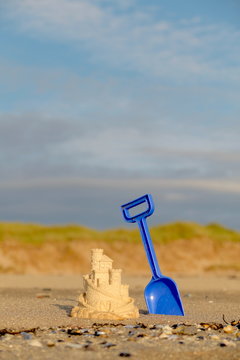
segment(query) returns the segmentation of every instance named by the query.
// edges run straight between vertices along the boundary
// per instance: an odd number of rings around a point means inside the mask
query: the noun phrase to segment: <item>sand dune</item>
[[[13,240],[2,243],[0,249],[0,269],[2,273],[14,273],[18,274],[33,273],[65,274],[84,273],[89,270],[90,252],[90,248],[103,248],[105,252],[114,260],[114,266],[123,268],[126,273],[133,274],[145,274],[149,271],[149,267],[146,258],[143,247],[141,243],[112,242],[96,241],[48,242],[39,245],[25,244]],[[155,246],[160,265],[164,273],[171,273],[194,274],[212,271],[234,273],[240,270],[239,260],[240,250],[240,243],[236,242],[228,242],[218,243],[209,239],[203,238],[201,239],[192,239],[191,241],[182,239],[165,244],[156,244]]]

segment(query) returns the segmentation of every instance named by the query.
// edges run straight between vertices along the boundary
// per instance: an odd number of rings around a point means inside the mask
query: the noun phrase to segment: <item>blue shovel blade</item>
[[[170,278],[163,276],[157,279],[152,279],[146,287],[144,292],[145,298],[149,313],[155,314],[170,315],[184,316],[184,312],[180,297],[176,283]]]

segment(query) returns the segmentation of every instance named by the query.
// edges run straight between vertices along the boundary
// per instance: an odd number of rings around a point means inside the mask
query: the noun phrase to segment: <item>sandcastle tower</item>
[[[103,249],[92,249],[91,254],[91,273],[83,276],[83,283],[84,291],[79,298],[79,304],[72,309],[71,316],[85,318],[112,319],[118,319],[137,318],[139,314],[138,310],[134,304],[134,300],[129,297],[129,286],[121,284],[121,269],[113,269],[112,266],[113,260],[103,254]]]

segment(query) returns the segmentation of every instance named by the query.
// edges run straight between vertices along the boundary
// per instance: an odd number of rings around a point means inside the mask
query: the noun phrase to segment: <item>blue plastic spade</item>
[[[156,314],[175,315],[184,316],[184,311],[178,289],[176,283],[170,278],[163,275],[160,270],[146,221],[146,218],[154,212],[154,204],[150,194],[147,194],[135,200],[121,206],[124,218],[128,222],[135,223],[136,221],[139,227],[148,260],[152,273],[152,278],[146,287],[144,293],[147,306],[149,313]],[[143,203],[147,203],[147,210],[145,210],[136,215],[131,215],[129,210]]]

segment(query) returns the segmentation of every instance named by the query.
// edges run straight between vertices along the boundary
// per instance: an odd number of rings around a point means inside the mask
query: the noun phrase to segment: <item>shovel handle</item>
[[[153,244],[151,239],[146,220],[147,219],[143,217],[138,221],[138,225],[140,230],[141,235],[145,250],[152,273],[154,279],[158,279],[162,276],[158,263],[156,255]]]
[[[121,206],[124,218],[128,222],[134,223],[137,222],[140,230],[141,235],[145,250],[152,273],[154,279],[161,277],[161,273],[153,245],[147,225],[146,218],[151,215],[154,211],[154,205],[152,197],[150,194],[147,194],[135,200]],[[136,215],[130,216],[129,210],[134,207],[143,203],[146,202],[148,206],[146,210]]]
[[[145,218],[151,215],[154,211],[154,204],[152,198],[150,194],[147,194],[141,197],[134,200],[121,206],[124,218],[127,222],[129,222],[133,223],[137,222],[142,218],[144,217]],[[145,203],[146,202],[147,204],[147,209],[144,211],[136,215],[131,216],[129,212],[129,210],[141,204]]]

